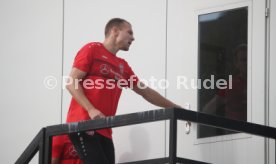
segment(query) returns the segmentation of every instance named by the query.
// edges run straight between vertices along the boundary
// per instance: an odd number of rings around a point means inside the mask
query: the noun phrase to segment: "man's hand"
[[[92,109],[88,110],[89,117],[93,120],[95,119],[104,118],[105,116],[102,112],[97,109],[93,108],[95,109]]]

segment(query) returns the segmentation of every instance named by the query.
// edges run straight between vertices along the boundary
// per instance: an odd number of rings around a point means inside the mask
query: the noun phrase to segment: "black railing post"
[[[34,156],[39,150],[39,143],[41,139],[42,139],[45,132],[45,128],[42,128],[39,132],[31,142],[20,156],[15,163],[16,164],[28,164]]]
[[[170,123],[169,140],[169,162],[170,164],[174,164],[176,163],[176,159],[177,143],[176,145],[177,141],[177,121],[175,115],[175,114],[174,110],[172,116],[171,114]]]
[[[44,129],[39,141],[39,157],[38,161],[39,159],[39,164],[44,164],[44,155],[45,151],[44,153],[45,149],[45,137],[46,129]]]
[[[50,164],[51,162],[52,146],[52,136],[50,135],[49,134],[47,130],[46,129],[44,140],[44,146],[45,144],[44,149],[44,163],[42,164]]]

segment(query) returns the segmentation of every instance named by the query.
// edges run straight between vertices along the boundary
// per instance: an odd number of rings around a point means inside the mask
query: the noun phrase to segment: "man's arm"
[[[133,86],[133,90],[138,94],[142,96],[144,99],[153,104],[160,107],[167,108],[177,107],[178,108],[183,108],[180,106],[175,104],[161,95],[157,92],[144,84],[145,83],[139,82],[139,86],[141,86],[141,88],[138,87],[138,85]]]
[[[100,118],[105,117],[103,113],[102,113],[97,109],[91,103],[84,94],[82,86],[80,85],[80,81],[85,77],[87,73],[80,70],[74,67],[74,69],[73,67],[69,76],[69,82],[66,86],[67,89],[71,94],[74,99],[87,111],[91,119]]]

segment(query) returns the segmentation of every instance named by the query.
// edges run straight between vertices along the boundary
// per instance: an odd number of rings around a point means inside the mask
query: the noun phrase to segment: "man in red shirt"
[[[134,73],[131,68],[125,60],[118,57],[116,55],[119,50],[128,51],[130,46],[134,40],[131,24],[125,20],[118,18],[114,18],[108,22],[105,28],[105,39],[103,43],[94,42],[86,44],[78,53],[74,61],[73,67],[70,74],[70,83],[66,86],[72,96],[72,100],[70,106],[67,118],[67,122],[73,122],[92,119],[102,118],[115,115],[120,95],[123,87],[127,87],[131,89],[151,103],[158,106],[166,108],[176,107],[180,107],[167,99],[152,89],[144,85]],[[71,134],[70,138],[74,145],[80,157],[85,164],[106,164],[115,163],[114,147],[112,140],[112,133],[111,129],[102,129],[102,130],[83,132],[75,134]]]

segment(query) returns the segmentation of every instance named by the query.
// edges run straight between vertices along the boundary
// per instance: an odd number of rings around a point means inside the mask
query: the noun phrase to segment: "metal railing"
[[[172,109],[167,109],[153,110],[142,112],[127,114],[104,118],[96,120],[91,120],[51,126],[46,127],[41,129],[37,135],[28,146],[17,160],[15,163],[18,164],[25,164],[29,163],[36,153],[39,152],[39,164],[49,164],[51,160],[51,155],[52,137],[58,135],[81,132],[81,131],[94,130],[106,128],[118,127],[164,120],[170,120],[169,141],[169,156],[165,157],[147,160],[131,162],[126,162],[129,164],[135,163],[138,164],[159,164],[166,163],[173,164],[177,163],[192,164],[207,164],[203,162],[193,160],[177,157],[177,120],[183,120],[197,123],[220,128],[256,135],[276,140],[276,128],[266,126],[253,123],[246,122],[228,119],[198,112],[190,111],[183,109],[174,108]]]

